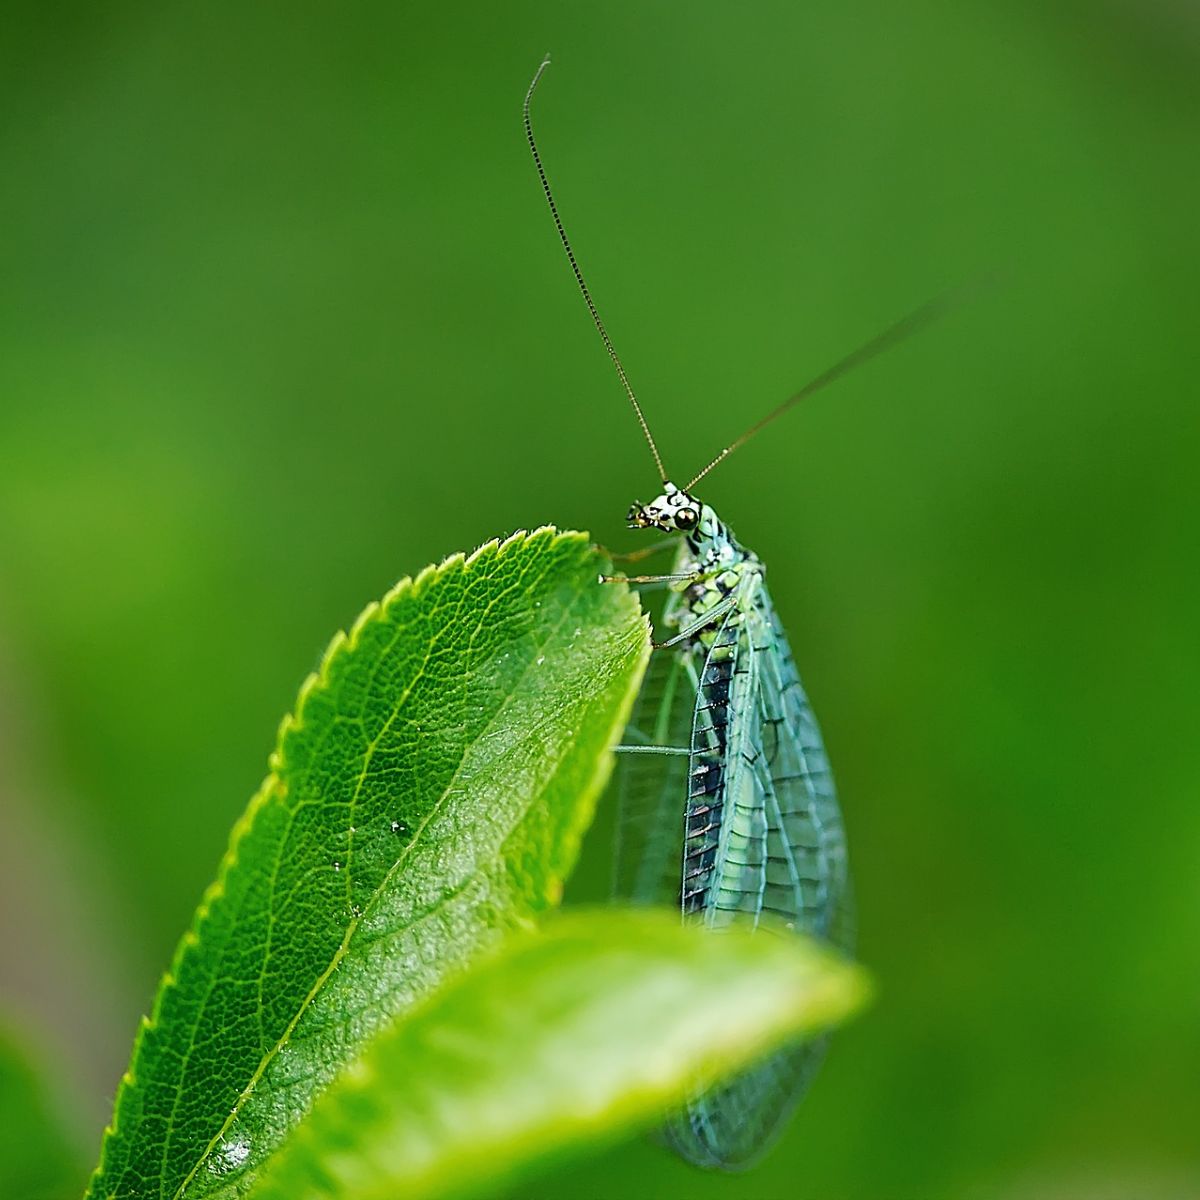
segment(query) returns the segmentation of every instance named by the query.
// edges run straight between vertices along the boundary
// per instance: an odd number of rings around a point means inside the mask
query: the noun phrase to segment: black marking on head
[[[665,482],[663,493],[648,504],[634,503],[630,508],[627,519],[631,528],[645,528],[652,527],[670,533],[690,533],[696,529],[700,521],[701,505],[696,499],[670,482]]]

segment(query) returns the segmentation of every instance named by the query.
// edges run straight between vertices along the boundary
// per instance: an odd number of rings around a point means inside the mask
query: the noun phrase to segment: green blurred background
[[[136,1023],[264,765],[278,720],[330,635],[401,574],[513,528],[556,522],[625,548],[624,509],[656,484],[650,462],[558,247],[519,128],[520,99],[543,50],[556,55],[536,107],[542,149],[582,262],[673,473],[685,474],[807,378],[931,294],[999,268],[1005,283],[790,416],[716,472],[703,493],[764,558],[839,773],[861,911],[861,958],[878,974],[878,1005],[842,1035],[786,1139],[760,1168],[738,1179],[699,1176],[642,1140],[534,1180],[522,1197],[1135,1200],[1200,1196],[1200,812],[1197,763],[1200,168],[1200,21],[1193,6],[1162,0],[1056,3],[877,2],[845,5],[154,6],[5,4],[0,60],[0,967],[5,1009],[59,1066],[84,1150],[92,1158]],[[575,898],[604,894],[609,821],[602,815],[573,888]]]

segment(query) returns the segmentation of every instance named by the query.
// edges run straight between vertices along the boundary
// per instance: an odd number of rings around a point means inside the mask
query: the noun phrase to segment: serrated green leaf
[[[0,1195],[7,1200],[62,1200],[76,1194],[86,1176],[86,1164],[51,1095],[48,1083],[51,1072],[36,1066],[20,1039],[8,1029],[0,1026]]]
[[[865,974],[804,938],[734,929],[718,935],[681,925],[676,913],[607,911],[556,917],[543,933],[518,936],[496,956],[448,986],[373,1041],[366,1053],[327,1090],[251,1189],[251,1200],[407,1200],[498,1188],[512,1171],[543,1155],[562,1152],[655,1120],[689,1091],[751,1061],[787,1038],[829,1027],[855,1010],[866,997]]]
[[[556,903],[611,762],[610,747],[622,727],[649,652],[645,620],[627,590],[596,585],[603,563],[582,536],[544,529],[456,557],[401,584],[334,642],[282,728],[270,775],[233,833],[231,846],[140,1032],[89,1194],[93,1198],[233,1195],[312,1103],[313,1098],[375,1031],[500,937]]]

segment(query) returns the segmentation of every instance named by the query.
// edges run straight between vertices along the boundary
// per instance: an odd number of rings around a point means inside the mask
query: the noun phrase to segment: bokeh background
[[[683,4],[49,6],[6,3],[0,70],[0,970],[4,1010],[55,1066],[86,1157],[92,1158],[137,1021],[265,763],[278,720],[331,634],[402,573],[515,528],[556,522],[625,548],[624,509],[655,485],[652,467],[556,242],[519,128],[520,97],[543,51],[556,55],[536,106],[541,145],[583,265],[673,472],[683,476],[812,374],[943,288],[999,271],[1002,283],[789,416],[714,474],[704,493],[764,558],[839,773],[861,911],[861,957],[879,977],[877,1006],[842,1035],[785,1140],[760,1168],[738,1179],[699,1176],[643,1140],[555,1168],[519,1195],[858,1200],[1158,1200],[1200,1196],[1200,770],[1198,766],[1200,17],[1178,0]],[[605,894],[609,821],[603,812],[571,891],[576,900]]]

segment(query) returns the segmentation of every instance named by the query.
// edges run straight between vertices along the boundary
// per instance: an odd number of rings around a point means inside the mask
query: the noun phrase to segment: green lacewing
[[[715,930],[735,921],[769,922],[823,939],[845,953],[853,949],[854,927],[845,835],[828,758],[757,555],[740,544],[712,507],[696,497],[692,489],[717,465],[792,406],[917,331],[946,308],[945,296],[918,309],[826,370],[733,441],[683,487],[670,482],[646,418],[596,308],[561,219],[533,133],[530,112],[532,97],[550,60],[546,56],[528,88],[523,107],[524,129],[546,200],[579,288],[649,447],[663,488],[655,500],[629,508],[628,526],[668,534],[677,553],[670,573],[618,577],[635,584],[668,586],[669,594],[660,622],[670,635],[658,643],[620,752],[622,756],[615,885],[616,896],[636,903],[677,905],[685,919]],[[769,1145],[804,1094],[825,1052],[824,1037],[786,1047],[750,1070],[692,1097],[665,1121],[663,1139],[683,1158],[702,1167],[732,1170],[747,1166]]]

